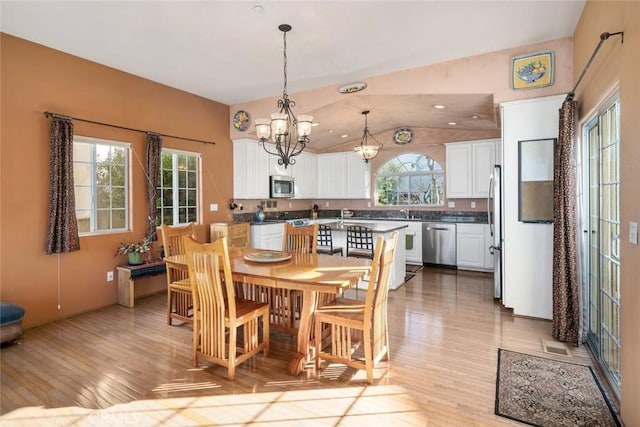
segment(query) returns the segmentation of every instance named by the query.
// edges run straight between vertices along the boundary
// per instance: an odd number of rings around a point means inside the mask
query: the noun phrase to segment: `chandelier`
[[[309,115],[300,115],[296,118],[292,110],[295,105],[294,101],[290,100],[287,93],[287,67],[286,34],[293,28],[287,24],[283,24],[278,27],[283,33],[284,47],[284,85],[282,98],[276,102],[280,112],[271,114],[271,119],[255,119],[256,132],[260,142],[267,153],[278,156],[278,164],[286,166],[296,164],[295,156],[299,155],[310,141],[309,137],[311,130],[313,117]],[[270,135],[275,145],[267,144]]]
[[[367,163],[371,159],[375,158],[380,150],[383,146],[369,131],[367,124],[367,115],[371,112],[367,110],[362,112],[365,117],[365,125],[360,145],[354,147],[354,151]],[[371,137],[376,144],[369,144],[368,138]]]

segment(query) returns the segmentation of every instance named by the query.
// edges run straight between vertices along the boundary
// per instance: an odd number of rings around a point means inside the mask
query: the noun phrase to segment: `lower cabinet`
[[[407,263],[422,265],[422,222],[407,222],[407,227],[405,235],[405,246],[406,250],[405,254]]]
[[[270,224],[265,224],[251,225],[251,247],[255,248],[277,250],[282,250],[284,234],[284,223],[272,223]]]
[[[456,243],[457,267],[460,269],[483,270],[492,270],[493,266],[493,257],[488,250],[491,243],[489,224],[477,224],[457,223],[457,239]]]

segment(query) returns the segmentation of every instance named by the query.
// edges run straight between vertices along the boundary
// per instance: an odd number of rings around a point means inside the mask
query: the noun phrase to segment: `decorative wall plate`
[[[413,138],[413,131],[409,128],[400,128],[394,132],[393,138],[393,142],[396,144],[401,145],[407,144],[411,142]]]
[[[233,117],[233,125],[236,130],[241,131],[245,131],[249,128],[250,124],[250,114],[246,111],[242,110],[238,110]]]
[[[367,86],[367,84],[363,82],[357,82],[349,84],[343,86],[339,88],[339,92],[343,94],[346,94],[358,92],[364,90]]]

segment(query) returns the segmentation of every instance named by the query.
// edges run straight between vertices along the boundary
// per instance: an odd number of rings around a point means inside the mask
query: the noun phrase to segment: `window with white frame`
[[[157,216],[157,225],[163,224],[172,225],[185,224],[189,222],[198,222],[199,216],[199,183],[200,155],[196,153],[167,149],[163,149],[161,155],[161,165],[158,190],[158,196],[156,200]]]
[[[376,202],[379,206],[402,205],[438,206],[444,206],[444,173],[440,164],[430,157],[415,153],[405,153],[394,158],[385,163],[378,171],[376,178]]]
[[[75,201],[79,234],[86,234],[108,232],[120,232],[128,229],[128,202],[129,198],[128,171],[130,144],[119,142],[79,136],[74,136],[73,162]]]

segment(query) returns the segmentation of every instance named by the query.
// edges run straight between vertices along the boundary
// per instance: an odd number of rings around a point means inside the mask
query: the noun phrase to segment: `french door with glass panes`
[[[585,164],[585,184],[588,184],[588,202],[585,235],[586,294],[588,299],[588,313],[589,317],[587,341],[597,359],[608,376],[613,387],[619,393],[621,381],[620,368],[620,260],[619,255],[620,243],[619,194],[620,180],[619,163],[619,99],[608,102],[583,128],[585,155],[588,160]]]

